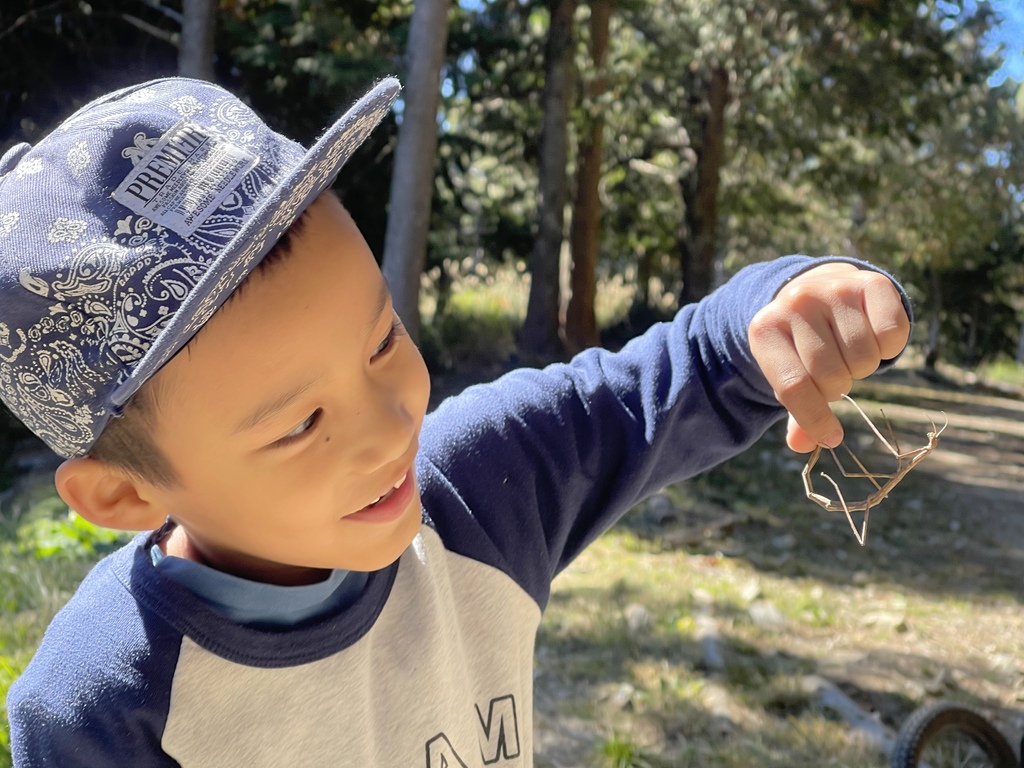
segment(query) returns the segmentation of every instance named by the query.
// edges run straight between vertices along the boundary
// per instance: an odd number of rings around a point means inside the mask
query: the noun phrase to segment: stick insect
[[[811,454],[802,472],[802,476],[807,497],[828,511],[843,511],[859,544],[864,547],[871,508],[882,502],[901,480],[937,446],[940,436],[948,425],[948,421],[939,429],[932,421],[932,430],[927,433],[927,443],[923,447],[903,453],[899,451],[898,443],[889,424],[891,443],[887,440],[855,401],[847,395],[843,395],[856,409],[878,439],[896,459],[896,470],[890,474],[871,473],[847,445],[842,445],[861,472],[847,472],[833,448],[827,448],[844,477],[868,479],[877,490],[862,501],[846,501],[836,481],[824,472],[819,472],[833,487],[838,497],[838,502],[814,491],[811,474],[824,446],[818,445]],[[852,511],[864,511],[862,526],[858,529],[851,515]]]

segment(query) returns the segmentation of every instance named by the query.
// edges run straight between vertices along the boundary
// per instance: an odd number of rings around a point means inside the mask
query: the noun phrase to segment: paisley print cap
[[[183,78],[167,78],[129,87],[96,100],[75,113],[36,145],[18,144],[0,158],[0,397],[10,410],[62,457],[82,456],[138,389],[194,336],[312,201],[331,184],[342,166],[389,111],[401,88],[394,78],[383,79],[307,149],[271,130],[247,105],[217,85]]]

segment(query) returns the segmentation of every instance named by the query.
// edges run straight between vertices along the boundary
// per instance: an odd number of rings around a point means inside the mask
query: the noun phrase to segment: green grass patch
[[[515,335],[520,323],[517,307],[513,304],[512,297],[493,290],[466,291],[457,292],[453,295],[444,315],[434,321],[433,329],[445,351],[453,360],[462,361],[468,360],[478,363],[496,363],[505,361],[515,350]]]
[[[644,747],[638,744],[627,735],[621,734],[614,734],[601,743],[597,751],[597,759],[595,763],[595,768],[657,768],[661,763],[654,762],[652,757],[648,756]]]
[[[421,294],[420,310],[423,323],[421,331],[421,348],[431,370],[437,371],[470,366],[487,366],[506,363],[516,353],[516,336],[526,314],[530,281],[522,275],[526,265],[490,267],[481,263],[455,279],[449,295],[440,307],[436,289],[429,285]],[[595,299],[595,317],[599,328],[607,328],[623,321],[626,317],[633,298],[634,288],[617,275],[610,279],[600,281]]]
[[[425,291],[421,303],[421,349],[432,371],[504,363],[515,351],[517,331],[525,314],[527,296],[521,278],[510,268],[491,272],[486,269],[462,279],[454,285],[443,306],[439,308],[437,295]]]
[[[1024,366],[1014,360],[1002,358],[983,365],[979,371],[979,376],[984,380],[995,383],[1006,384],[1017,387],[1024,387]]]
[[[121,545],[130,535],[96,527],[68,509],[58,497],[52,485],[44,484],[24,491],[7,505],[15,512],[8,517],[0,517],[0,768],[11,766],[9,731],[5,704],[8,688],[27,666],[52,618],[70,597],[92,565],[103,555]]]

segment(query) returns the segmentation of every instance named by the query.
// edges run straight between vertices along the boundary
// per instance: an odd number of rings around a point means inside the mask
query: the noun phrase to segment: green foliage
[[[127,533],[97,527],[69,509],[57,495],[52,485],[32,492],[36,498],[26,500],[27,511],[13,518],[0,517],[0,561],[5,565],[0,570],[0,608],[5,613],[14,613],[32,606],[37,599],[40,586],[47,593],[57,586],[49,582],[49,573],[71,565],[69,572],[74,573],[77,569],[72,565],[91,562],[127,541]],[[15,502],[12,507],[20,506]]]
[[[245,95],[273,128],[307,145],[317,138],[328,121],[360,96],[371,84],[386,74],[399,74],[412,3],[379,3],[362,0],[351,3],[326,3],[315,0],[252,0],[248,2],[221,1],[218,48],[224,68],[221,78],[226,85]],[[389,117],[344,166],[335,186],[376,255],[382,255],[396,121]]]
[[[97,528],[69,510],[58,497],[52,485],[24,489],[4,505],[7,516],[0,516],[0,705],[6,700],[7,690],[27,665],[51,619],[69,597],[87,571],[99,557],[125,541],[128,534]],[[4,709],[0,707],[0,768],[10,766],[9,733]],[[12,510],[23,510],[12,516]]]
[[[995,359],[982,367],[980,372],[982,377],[985,381],[1009,385],[1015,387],[1024,387],[1024,366],[1015,360],[1003,357]]]
[[[643,748],[627,736],[620,734],[614,734],[603,742],[598,749],[599,758],[597,764],[597,768],[653,768],[654,764],[648,759]]]
[[[747,263],[789,252],[857,254],[900,272],[942,327],[943,355],[979,361],[1006,348],[1020,292],[997,291],[1017,251],[1000,232],[1019,228],[1024,146],[1017,84],[991,85],[990,77],[1000,65],[984,47],[999,6],[929,0],[918,3],[827,3],[810,0],[625,0],[615,3],[606,71],[598,74],[589,59],[588,5],[580,4],[577,19],[577,91],[569,135],[580,136],[598,113],[605,121],[607,142],[602,193],[601,270],[637,281],[639,303],[680,295],[680,244],[687,236],[686,202],[700,183],[695,171],[705,143],[709,74],[723,67],[730,75],[717,237],[718,261],[725,276]],[[547,5],[539,0],[453,5],[442,85],[441,124],[426,271],[449,263],[508,262],[527,257],[532,249]],[[328,119],[382,74],[401,73],[412,3],[365,0],[344,4],[305,0],[220,0],[217,46],[217,78],[244,95],[276,128],[309,143]],[[0,144],[34,138],[83,101],[111,88],[175,71],[175,5],[124,0],[106,2],[11,0],[0,13]],[[383,253],[392,150],[401,117],[401,101],[395,115],[343,169],[338,187],[375,253]],[[964,286],[970,263],[992,240],[1000,242],[973,294],[1004,305],[995,315],[954,311],[948,287]],[[584,99],[589,81],[605,73],[610,87],[598,100]]]
[[[59,517],[39,517],[20,526],[17,534],[18,550],[39,559],[52,557],[75,558],[91,557],[109,550],[115,545],[121,542],[123,538],[118,532],[97,527],[73,511],[68,511]]]
[[[391,72],[403,49],[410,6],[360,2],[341,5],[305,0],[284,3],[273,0],[231,3],[220,15],[222,37],[220,44],[232,66],[227,78],[234,86],[249,95],[271,124],[307,144],[320,133],[328,116],[335,113],[383,74]]]
[[[467,278],[433,317],[422,329],[422,351],[432,371],[441,371],[461,365],[486,366],[505,363],[515,350],[515,333],[523,317],[525,297],[516,275],[509,270],[501,270],[491,275],[482,263],[479,267],[484,277]]]

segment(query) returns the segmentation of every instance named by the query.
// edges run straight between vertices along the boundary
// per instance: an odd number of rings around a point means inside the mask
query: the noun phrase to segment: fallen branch
[[[895,733],[869,713],[865,711],[852,699],[844,693],[833,683],[818,675],[808,675],[801,680],[801,687],[804,692],[813,696],[818,706],[836,713],[870,745],[889,755],[894,747]]]

